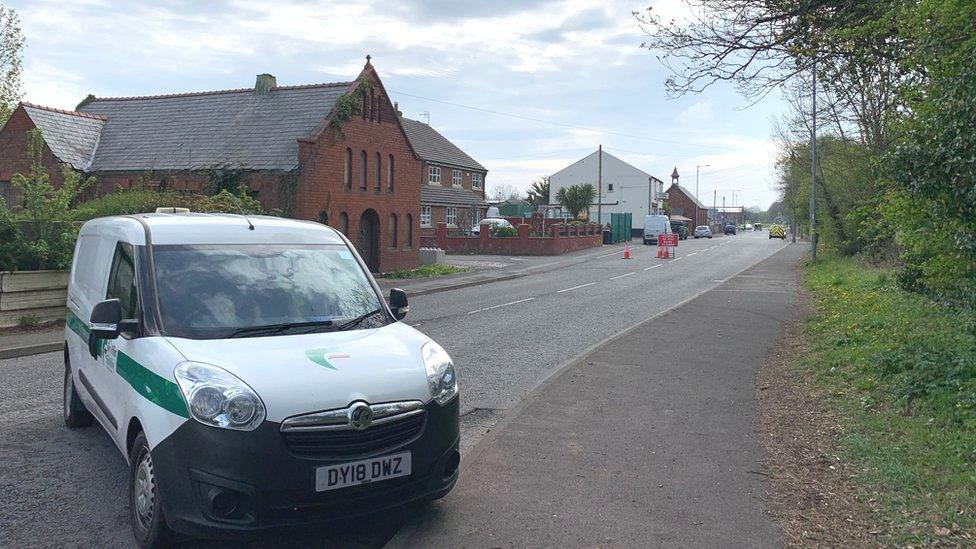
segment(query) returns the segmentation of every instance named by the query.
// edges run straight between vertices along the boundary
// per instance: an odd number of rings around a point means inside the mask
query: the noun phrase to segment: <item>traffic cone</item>
[[[663,258],[665,259],[669,259],[670,257],[669,248],[667,247],[665,247],[663,251]]]
[[[623,253],[623,259],[631,259],[631,256],[629,248],[629,242],[625,242],[625,245]]]
[[[663,258],[662,249],[663,248],[659,247],[658,248],[656,256],[658,258]]]

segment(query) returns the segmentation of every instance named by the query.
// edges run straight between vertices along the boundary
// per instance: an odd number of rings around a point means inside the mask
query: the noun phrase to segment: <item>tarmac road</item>
[[[414,297],[408,322],[440,342],[455,359],[462,390],[462,452],[476,443],[493,424],[560,365],[596,346],[599,342],[673,306],[710,289],[788,245],[761,232],[704,240],[681,241],[676,259],[665,261],[654,258],[656,247],[632,244],[633,259],[621,260],[619,250],[586,254],[589,259],[570,268],[541,272],[518,279]],[[126,464],[106,434],[96,427],[71,432],[62,426],[60,405],[62,362],[59,352],[0,361],[0,547],[69,546],[130,547],[133,543],[128,527],[125,491]],[[322,529],[256,540],[254,546],[380,546],[394,534],[403,519],[386,517],[366,523],[328,525]]]

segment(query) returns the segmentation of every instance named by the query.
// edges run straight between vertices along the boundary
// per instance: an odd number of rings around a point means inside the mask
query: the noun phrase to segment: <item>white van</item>
[[[128,461],[129,519],[137,542],[144,547],[166,546],[174,531],[201,537],[224,537],[284,525],[303,524],[445,496],[452,489],[458,474],[459,400],[454,365],[442,346],[401,321],[408,311],[406,294],[394,288],[387,303],[358,253],[342,233],[320,224],[268,217],[185,213],[123,216],[89,220],[80,230],[69,282],[65,336],[64,419],[69,428],[101,423]]]
[[[660,234],[671,234],[671,227],[669,218],[665,215],[647,215],[644,220],[643,237],[643,245],[656,244]]]

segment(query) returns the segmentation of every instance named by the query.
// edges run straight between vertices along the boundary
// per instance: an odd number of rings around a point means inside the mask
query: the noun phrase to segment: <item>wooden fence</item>
[[[69,273],[65,271],[36,271],[0,272],[0,327],[18,326],[23,318],[30,318],[40,322],[47,322],[64,318],[66,313],[66,299]]]

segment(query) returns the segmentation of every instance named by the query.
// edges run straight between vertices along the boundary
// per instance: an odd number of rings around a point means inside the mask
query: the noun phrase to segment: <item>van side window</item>
[[[136,285],[133,251],[131,244],[119,242],[116,248],[112,264],[108,285],[107,299],[117,298],[121,301],[122,315],[124,319],[136,318],[138,309],[138,296]]]

